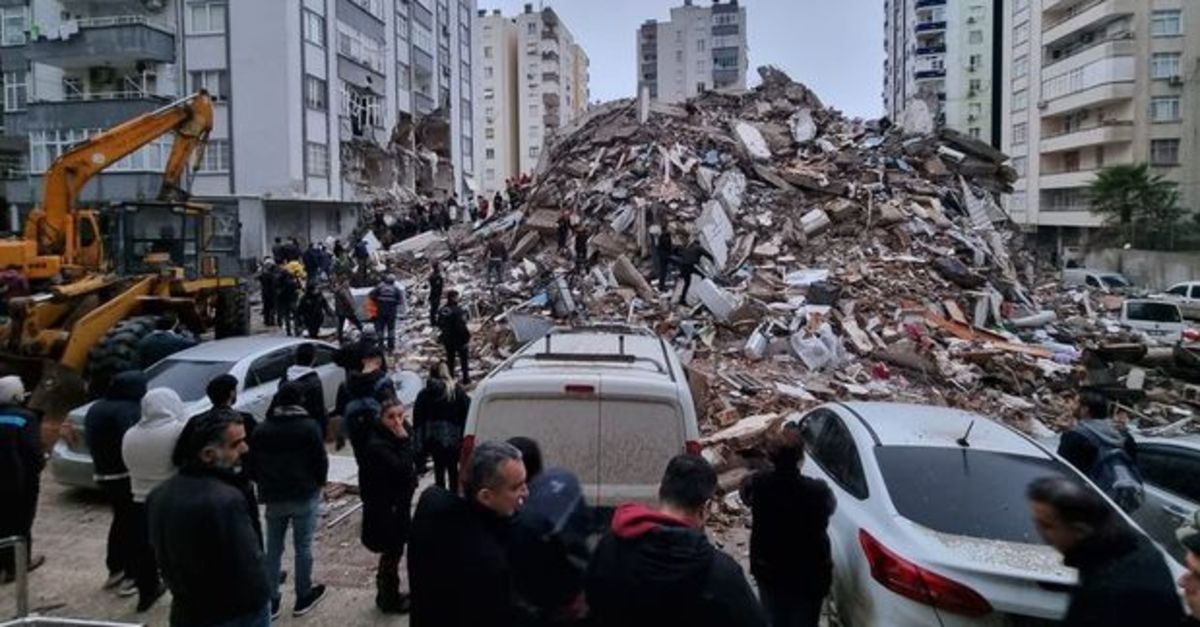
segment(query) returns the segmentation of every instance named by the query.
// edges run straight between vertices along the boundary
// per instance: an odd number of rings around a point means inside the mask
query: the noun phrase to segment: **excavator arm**
[[[186,195],[179,184],[189,160],[203,149],[213,125],[213,106],[210,96],[203,90],[97,134],[58,157],[44,175],[42,206],[32,211],[25,225],[25,240],[36,241],[39,255],[61,255],[65,264],[74,264],[77,249],[76,216],[78,198],[86,184],[99,173],[142,147],[171,132],[175,132],[176,136],[163,176],[160,200],[183,200]]]

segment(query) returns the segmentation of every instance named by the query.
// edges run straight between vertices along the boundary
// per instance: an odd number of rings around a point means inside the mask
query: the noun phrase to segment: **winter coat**
[[[680,520],[638,504],[627,504],[618,508],[613,518],[610,531],[598,544],[588,571],[586,589],[589,606],[597,624],[627,627],[659,627],[666,625],[729,627],[745,626],[766,627],[766,621],[756,598],[740,568],[732,558],[712,546],[700,529],[693,528]]]
[[[271,503],[307,500],[317,494],[326,482],[329,461],[324,445],[324,437],[317,424],[301,406],[281,406],[275,408],[257,429],[249,442],[250,449],[254,451],[252,473],[258,485],[260,501]]]
[[[1071,595],[1063,627],[1121,627],[1133,625],[1177,625],[1184,617],[1171,574],[1160,551],[1141,534],[1126,528],[1110,538],[1090,538],[1065,555],[1064,564],[1079,570],[1079,582]]]
[[[457,389],[452,398],[447,398],[445,382],[439,379],[429,379],[416,398],[413,411],[413,422],[415,431],[421,438],[420,446],[425,450],[432,450],[433,446],[448,449],[456,448],[461,444],[471,400],[467,392],[456,385]]]
[[[1107,419],[1085,419],[1086,427],[1081,423],[1062,435],[1059,443],[1058,454],[1085,475],[1089,475],[1097,460],[1099,452],[1095,444],[1080,429],[1088,428],[1095,437],[1109,446],[1124,448],[1130,459],[1136,462],[1136,444],[1128,433],[1117,429],[1113,422]]]
[[[197,345],[198,341],[193,337],[185,336],[175,331],[155,330],[141,339],[136,346],[139,361],[142,369],[146,369],[163,359],[175,353]]]
[[[293,365],[286,370],[284,378],[280,382],[280,387],[289,382],[295,382],[301,386],[303,400],[301,405],[308,417],[316,421],[323,439],[327,432],[328,416],[324,393],[324,387],[319,375],[312,367]],[[267,416],[271,415],[277,406],[275,397],[273,397],[267,411]]]
[[[17,405],[0,404],[0,502],[4,511],[0,515],[0,520],[7,521],[10,515],[20,515],[24,510],[16,504],[28,504],[38,491],[40,474],[45,464],[41,448],[40,435],[41,420],[38,413]],[[21,525],[12,525],[13,529],[0,523],[0,528],[5,533],[18,532]]]
[[[750,477],[741,488],[741,499],[752,511],[752,524],[750,542],[750,570],[760,586],[775,590],[802,591],[811,597],[824,597],[831,586],[833,568],[827,525],[836,505],[833,493],[823,481],[801,476],[796,466],[757,473]]]
[[[286,308],[294,307],[298,301],[301,288],[300,280],[290,271],[286,270],[279,272],[276,286],[277,302],[279,306]]]
[[[332,314],[331,309],[326,299],[319,291],[314,290],[305,292],[299,303],[298,313],[305,327],[319,327],[323,324],[326,313]]]
[[[147,501],[149,538],[163,576],[173,596],[169,623],[174,627],[209,627],[265,608],[270,600],[265,564],[259,537],[255,533],[247,501],[229,471],[185,468],[152,491]]]
[[[274,302],[277,295],[277,285],[279,277],[279,272],[276,266],[272,265],[262,270],[259,274],[258,279],[261,287],[261,291],[264,301],[269,301]]]
[[[411,626],[416,627],[507,627],[517,624],[520,613],[516,606],[512,575],[507,557],[506,546],[511,520],[502,518],[473,502],[434,486],[426,489],[420,497],[412,523],[408,560],[408,571],[412,603]]]
[[[348,286],[343,286],[335,289],[334,294],[334,305],[336,315],[343,318],[352,319],[357,319],[357,315],[352,294]]]
[[[403,289],[393,283],[382,283],[370,292],[370,296],[376,303],[378,307],[379,315],[384,318],[394,318],[399,313],[403,313],[406,308],[405,295]]]
[[[355,415],[369,407],[375,410],[379,409],[385,401],[396,399],[395,387],[383,369],[369,373],[355,372],[350,373],[345,385],[344,405],[340,407],[339,412],[343,418],[343,423],[357,460],[366,443],[372,426],[379,421],[380,415],[362,416]],[[370,399],[374,402],[363,402],[363,399]]]
[[[125,432],[141,419],[141,401],[146,392],[146,376],[141,370],[118,373],[111,381],[105,396],[90,407],[85,418],[85,439],[93,461],[93,471],[96,480],[127,478],[128,472],[122,454],[122,444]]]
[[[144,502],[149,492],[175,473],[176,467],[173,461],[174,449],[188,419],[183,402],[173,390],[166,388],[156,388],[146,393],[141,402],[141,420],[125,433],[121,451],[131,479],[131,489],[134,502]]]
[[[707,259],[715,263],[715,260],[710,253],[698,244],[693,243],[679,251],[679,264],[682,268],[691,269],[698,267],[703,259]]]
[[[438,316],[438,325],[441,331],[440,339],[443,345],[453,348],[458,348],[469,344],[471,335],[466,322],[466,315],[461,306],[454,304],[447,304],[440,309]]]
[[[439,273],[432,273],[428,281],[430,296],[429,295],[430,302],[436,303],[436,302],[440,301],[444,286],[444,277]]]
[[[413,446],[410,438],[401,439],[380,423],[372,425],[359,456],[359,490],[363,506],[361,538],[363,544],[368,550],[377,553],[402,551],[409,537],[411,505],[417,483]]]

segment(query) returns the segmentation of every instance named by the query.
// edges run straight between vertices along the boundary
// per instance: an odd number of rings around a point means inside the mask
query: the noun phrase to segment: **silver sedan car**
[[[261,422],[288,368],[294,364],[296,348],[305,342],[316,346],[315,369],[322,381],[327,405],[333,409],[337,389],[344,379],[344,371],[332,362],[336,347],[326,342],[301,338],[274,336],[253,336],[222,339],[204,343],[174,354],[146,369],[148,388],[166,387],[175,390],[184,402],[190,417],[212,408],[206,393],[207,383],[219,375],[229,373],[239,380],[237,409],[249,413]],[[84,435],[86,414],[92,403],[88,403],[69,412],[60,437],[51,451],[50,468],[54,479],[61,484],[74,487],[95,488],[92,460]]]

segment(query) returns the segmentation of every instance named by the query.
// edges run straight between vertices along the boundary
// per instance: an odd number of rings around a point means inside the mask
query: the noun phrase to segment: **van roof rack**
[[[541,339],[545,343],[541,352],[514,356],[501,369],[509,369],[519,362],[529,360],[537,362],[572,362],[626,364],[646,363],[654,367],[657,372],[675,380],[675,375],[670,368],[665,344],[660,337],[647,327],[613,323],[601,323],[574,327],[562,327],[554,328]],[[552,337],[579,334],[585,333],[604,333],[617,335],[618,349],[617,354],[605,353],[587,353],[555,352],[553,348]],[[650,357],[634,355],[626,352],[626,335],[652,339],[657,341],[663,356],[661,361]]]

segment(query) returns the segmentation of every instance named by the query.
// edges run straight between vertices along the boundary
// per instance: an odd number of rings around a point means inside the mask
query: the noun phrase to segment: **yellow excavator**
[[[17,270],[31,286],[30,295],[7,298],[8,322],[0,322],[0,374],[19,374],[33,392],[29,405],[44,412],[43,434],[52,434],[70,409],[104,392],[111,377],[124,370],[139,368],[136,346],[165,316],[196,336],[212,329],[217,337],[243,335],[249,332],[249,309],[244,285],[237,275],[238,238],[236,216],[217,216],[211,206],[190,202],[181,182],[190,165],[199,163],[212,128],[213,106],[208,93],[201,91],[95,135],[60,155],[45,173],[41,205],[30,212],[20,238],[0,240],[0,270]],[[141,148],[172,132],[174,139],[157,200],[89,209],[77,206],[83,187],[100,172]]]

